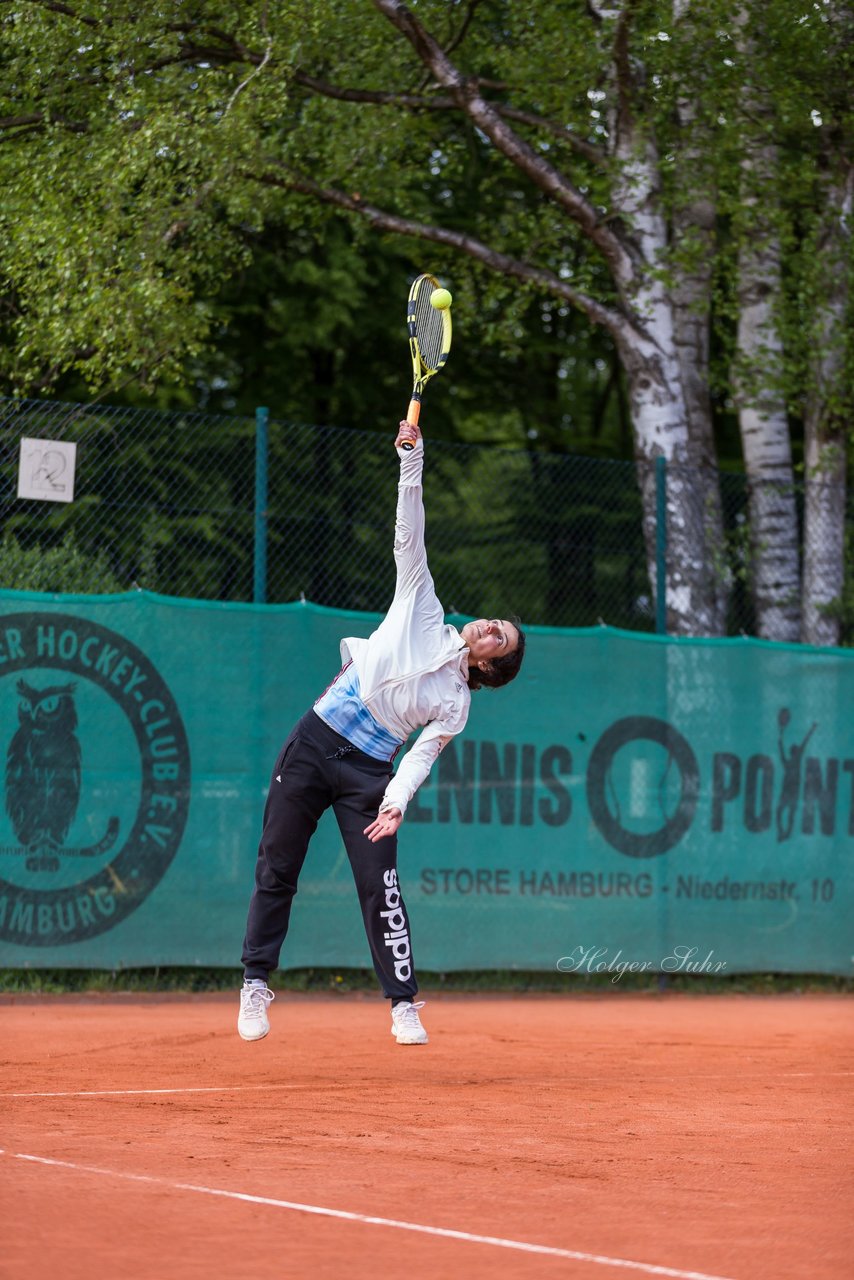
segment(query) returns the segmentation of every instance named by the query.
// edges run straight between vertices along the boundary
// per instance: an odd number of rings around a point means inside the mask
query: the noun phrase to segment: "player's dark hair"
[[[469,667],[469,690],[473,692],[482,687],[497,688],[504,686],[514,679],[521,667],[525,649],[526,638],[516,617],[512,617],[508,620],[516,627],[518,634],[518,645],[512,653],[491,659],[485,670],[475,665]]]

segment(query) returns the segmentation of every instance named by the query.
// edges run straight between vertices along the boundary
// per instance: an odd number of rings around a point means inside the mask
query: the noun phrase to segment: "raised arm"
[[[424,545],[425,519],[422,494],[423,444],[419,427],[404,421],[399,424],[399,429],[395,444],[400,460],[400,474],[395,529],[394,552],[397,571],[396,596],[409,593],[427,574],[427,565]],[[412,441],[415,447],[408,452],[401,447],[404,440]]]

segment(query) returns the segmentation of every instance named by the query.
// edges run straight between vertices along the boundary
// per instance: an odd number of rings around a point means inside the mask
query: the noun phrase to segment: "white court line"
[[[173,1087],[140,1089],[33,1092],[0,1092],[0,1098],[80,1098],[110,1096],[125,1096],[262,1091],[281,1089],[291,1090],[316,1087],[291,1083],[270,1083],[250,1086],[240,1085],[225,1085],[198,1087]],[[691,1081],[702,1080],[735,1080],[741,1084],[766,1080],[766,1074],[753,1075],[725,1073],[721,1074],[690,1075]],[[823,1072],[798,1072],[778,1073],[773,1079],[846,1077],[854,1076],[854,1071],[827,1071]],[[685,1075],[657,1076],[656,1081],[685,1080]],[[586,1076],[564,1077],[563,1084],[572,1080],[588,1080]],[[337,1088],[349,1088],[343,1084],[331,1086]],[[498,1083],[512,1083],[508,1080]],[[451,1082],[470,1084],[472,1082]]]
[[[638,1271],[649,1275],[669,1277],[673,1280],[729,1280],[724,1277],[549,1246],[390,1219],[341,1210],[179,1182],[147,1175],[135,1174],[20,1153],[8,1153],[14,1158],[45,1165],[165,1187],[174,1190],[187,1191],[254,1204],[280,1208],[300,1213],[417,1233],[522,1252],[596,1264],[603,1266]]]

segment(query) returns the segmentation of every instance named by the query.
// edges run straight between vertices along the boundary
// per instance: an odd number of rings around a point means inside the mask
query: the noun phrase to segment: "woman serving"
[[[296,725],[276,759],[268,794],[243,947],[244,983],[240,996],[239,1033],[246,1040],[262,1039],[269,1031],[268,1005],[274,996],[267,986],[268,975],[276,968],[288,927],[291,905],[310,839],[324,810],[333,807],[352,869],[374,966],[385,996],[391,1001],[392,1032],[400,1044],[426,1044],[428,1035],[421,1023],[408,919],[397,876],[397,834],[408,804],[446,744],[466,726],[472,691],[507,684],[520,670],[526,638],[514,621],[481,618],[458,629],[447,623],[427,565],[422,492],[423,443],[418,426],[401,421],[395,444],[400,461],[394,552],[397,571],[395,596],[382,622],[368,639],[348,638],[341,641],[342,670]],[[391,764],[412,733],[421,733],[393,773]]]

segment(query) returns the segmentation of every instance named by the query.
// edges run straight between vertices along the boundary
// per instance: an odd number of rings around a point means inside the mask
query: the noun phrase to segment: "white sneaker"
[[[276,997],[263,981],[246,982],[240,992],[240,1011],[237,1024],[239,1035],[245,1040],[255,1040],[263,1038],[269,1033],[270,1027],[267,1011],[268,1004]]]
[[[398,1044],[409,1045],[428,1044],[428,1035],[420,1020],[419,1013],[425,1002],[420,1002],[404,1002],[393,1006],[391,1010],[392,1022],[391,1032],[396,1038]]]

